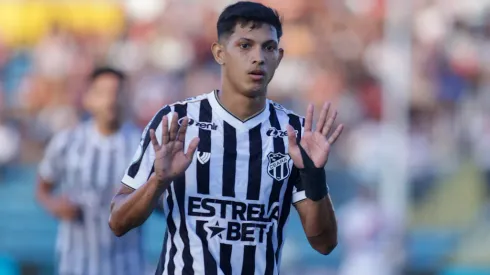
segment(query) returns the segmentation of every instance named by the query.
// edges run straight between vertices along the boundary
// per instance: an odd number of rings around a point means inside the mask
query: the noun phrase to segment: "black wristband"
[[[315,167],[314,163],[304,150],[301,145],[298,144],[302,156],[304,167],[303,169],[299,169],[301,181],[304,187],[305,191],[306,197],[314,201],[318,201],[324,198],[328,193],[328,189],[326,181],[326,177],[325,172],[323,167],[319,168]]]

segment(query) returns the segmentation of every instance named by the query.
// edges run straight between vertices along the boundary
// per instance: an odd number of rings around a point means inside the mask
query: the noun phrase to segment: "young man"
[[[217,23],[218,41],[211,46],[216,61],[222,66],[222,89],[165,107],[158,112],[143,133],[141,144],[122,181],[123,185],[112,201],[110,226],[116,235],[121,236],[144,223],[163,194],[168,227],[158,268],[155,274],[278,274],[285,228],[292,204],[297,208],[309,241],[314,249],[323,254],[329,254],[337,244],[337,230],[333,207],[328,194],[324,170],[330,148],[340,134],[342,125],[327,137],[334,122],[335,112],[327,119],[329,104],[322,109],[316,129],[312,129],[313,107],[309,106],[306,119],[298,116],[266,98],[267,87],[284,54],[278,45],[283,30],[277,13],[261,4],[250,2],[239,2],[223,10]]]
[[[74,128],[57,134],[49,144],[39,168],[39,181],[36,192],[37,198],[43,207],[60,220],[60,224],[57,243],[58,267],[60,275],[126,275],[142,274],[143,266],[142,247],[140,229],[131,232],[124,237],[119,239],[114,236],[107,225],[111,199],[119,187],[115,184],[126,168],[138,143],[140,131],[130,124],[122,122],[122,93],[124,77],[122,73],[109,68],[101,68],[93,72],[89,89],[84,96],[83,103],[87,111],[92,115],[92,119]]]

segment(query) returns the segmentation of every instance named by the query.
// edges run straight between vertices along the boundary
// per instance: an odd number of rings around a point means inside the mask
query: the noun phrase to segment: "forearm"
[[[115,235],[119,236],[123,235],[132,229],[141,225],[147,220],[157,205],[159,199],[169,184],[168,183],[162,184],[160,183],[152,176],[143,186],[128,194],[117,194],[113,199],[111,206],[111,214],[109,222],[110,227]]]
[[[40,179],[37,185],[36,190],[36,198],[39,203],[44,209],[52,214],[54,214],[54,205],[52,191],[53,187],[52,189],[53,184]]]
[[[316,202],[308,199],[302,202],[304,209],[303,225],[306,235],[311,246],[321,253],[324,254],[329,254],[334,249],[337,244],[337,225],[333,207],[329,197],[328,196],[323,199]]]

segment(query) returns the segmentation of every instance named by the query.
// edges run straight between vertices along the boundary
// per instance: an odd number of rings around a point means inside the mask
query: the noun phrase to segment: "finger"
[[[331,127],[332,129],[332,125],[333,125],[338,113],[336,112],[338,111],[334,111],[333,115],[329,118],[328,118],[323,127],[322,131],[322,135],[327,136],[330,131]]]
[[[305,132],[311,131],[313,122],[313,120],[314,106],[311,104],[309,104],[307,110],[307,112],[305,120],[305,124],[304,128]]]
[[[343,128],[344,128],[342,124],[338,126],[335,131],[328,140],[328,141],[331,145],[335,143],[338,138],[341,134],[343,130]]]
[[[169,132],[169,141],[174,141],[176,138],[178,131],[178,115],[175,113],[172,117],[172,119]]]
[[[287,131],[289,143],[290,146],[295,146],[297,145],[296,136],[294,128],[290,125],[287,126]]]
[[[178,131],[177,140],[181,141],[183,144],[185,140],[186,131],[188,127],[188,119],[189,118],[185,117]]]
[[[198,137],[195,137],[190,143],[188,147],[188,149],[186,155],[188,159],[192,159],[197,149],[199,142],[200,141]]]
[[[162,120],[162,126],[161,124],[162,130],[162,145],[167,144],[169,140],[168,122],[168,117],[166,116],[164,116]]]
[[[318,132],[322,132],[325,122],[327,118],[328,112],[330,107],[330,103],[326,102],[325,102],[320,113],[319,119],[317,123],[316,128],[315,130]]]
[[[154,129],[150,129],[150,138],[153,148],[155,152],[159,150],[160,148],[160,146],[156,137],[155,131]]]

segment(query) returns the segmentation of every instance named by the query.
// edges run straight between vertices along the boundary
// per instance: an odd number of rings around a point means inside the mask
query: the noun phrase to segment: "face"
[[[220,44],[217,43],[213,44],[213,53],[218,63],[222,65],[223,77],[239,91],[247,96],[258,96],[265,95],[267,86],[272,79],[277,68],[283,56],[283,50],[279,48],[279,43],[276,30],[273,26],[266,24],[258,24],[251,22],[247,24],[237,24],[233,33],[228,37],[223,39]]]
[[[85,104],[88,111],[93,115],[95,119],[105,123],[113,123],[118,120],[121,109],[121,92],[119,91],[121,87],[121,82],[119,78],[111,74],[102,74],[93,81],[85,98]]]

